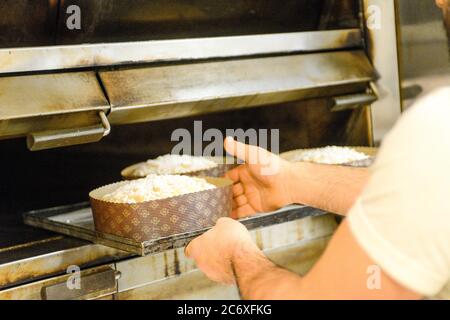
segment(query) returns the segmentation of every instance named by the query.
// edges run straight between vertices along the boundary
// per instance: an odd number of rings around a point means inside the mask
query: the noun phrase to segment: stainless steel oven
[[[142,244],[97,236],[93,229],[87,195],[92,188],[120,179],[120,169],[134,162],[170,152],[174,144],[169,137],[176,128],[184,128],[192,132],[194,121],[201,121],[204,129],[280,129],[280,151],[329,145],[375,146],[401,114],[403,85],[400,29],[406,1],[346,0],[288,0],[283,2],[272,0],[223,1],[139,0],[4,0],[0,4],[0,161],[3,171],[0,191],[0,299],[40,299],[239,298],[236,288],[226,288],[209,282],[183,254],[183,246],[198,233],[154,241]],[[333,216],[312,208],[296,206],[245,221],[258,245],[266,250],[272,260],[297,272],[306,272],[318,257],[336,228],[336,221]],[[378,9],[382,14],[382,30],[373,29],[367,22],[375,17]],[[82,289],[72,291],[70,283],[79,275]]]

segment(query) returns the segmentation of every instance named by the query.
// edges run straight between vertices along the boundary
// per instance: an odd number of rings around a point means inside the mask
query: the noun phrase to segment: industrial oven
[[[194,132],[194,121],[201,121],[203,129],[280,129],[280,151],[329,145],[375,146],[394,124],[405,105],[402,96],[410,102],[427,88],[417,79],[439,73],[440,77],[448,76],[448,56],[436,67],[411,68],[410,64],[401,65],[425,45],[411,36],[401,38],[402,33],[433,23],[442,23],[442,14],[430,4],[426,7],[431,16],[419,21],[407,14],[414,1],[358,0],[236,0],[128,0],[5,0],[0,3],[0,161],[3,170],[0,188],[0,299],[140,299],[207,298],[234,299],[239,297],[236,288],[220,286],[207,280],[183,254],[183,248],[198,232],[138,243],[112,237],[101,237],[93,230],[87,194],[91,189],[120,179],[120,170],[129,164],[170,152],[174,145],[170,134],[179,127]],[[300,273],[306,272],[321,254],[338,223],[333,216],[312,208],[293,206],[244,220],[256,241],[276,263]],[[433,41],[438,47],[445,38],[437,36]],[[74,278],[79,281],[80,287],[72,288]]]

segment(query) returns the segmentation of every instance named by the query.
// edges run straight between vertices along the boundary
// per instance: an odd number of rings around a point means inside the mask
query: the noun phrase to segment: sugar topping
[[[369,158],[369,156],[365,154],[348,147],[328,146],[327,147],[314,149],[306,150],[297,155],[293,160],[296,161],[310,162],[322,164],[333,164],[337,165],[357,161],[365,160]]]
[[[139,203],[154,200],[169,198],[186,194],[198,192],[215,188],[215,186],[202,178],[193,177],[178,175],[157,175],[151,174],[145,178],[124,182],[113,191],[103,196],[102,200],[115,203]]]
[[[168,155],[159,156],[158,158],[149,160],[142,164],[138,166],[132,171],[135,176],[140,176],[144,177],[150,174],[180,174],[192,172],[202,170],[210,169],[217,167],[217,163],[209,159],[203,157],[199,157],[187,155],[176,155],[166,154]]]

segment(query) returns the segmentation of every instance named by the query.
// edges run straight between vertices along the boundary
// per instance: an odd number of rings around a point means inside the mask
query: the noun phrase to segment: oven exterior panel
[[[38,150],[98,141],[109,133],[110,127],[105,114],[110,108],[94,72],[76,72],[72,73],[42,74],[6,77],[0,78],[0,139],[28,136],[27,144],[30,150]]]
[[[195,267],[193,261],[186,258],[180,249],[175,251],[169,251],[157,255],[123,261],[116,264],[117,270],[121,273],[121,277],[118,281],[118,292],[114,297],[119,300],[140,299],[239,299],[239,292],[235,286],[224,286],[211,281]],[[281,225],[263,228],[251,232],[252,237],[259,247],[265,251],[269,258],[277,264],[299,274],[305,274],[319,258],[336,227],[336,222],[333,215],[325,215],[286,223]]]
[[[403,105],[403,109],[405,110],[415,103],[418,98],[430,93],[440,87],[450,85],[450,7],[443,9],[437,7],[433,1],[407,0],[398,0],[399,36],[399,42],[401,46],[400,57],[401,81]]]
[[[0,290],[11,287],[19,286],[24,283],[36,281],[40,279],[53,276],[57,274],[64,274],[70,266],[78,266],[81,268],[91,265],[98,265],[106,262],[110,262],[130,256],[128,253],[108,247],[94,244],[90,244],[84,241],[59,236],[59,237],[42,241],[24,246],[14,247],[9,247],[8,250],[3,249],[0,253]]]
[[[180,248],[173,250],[168,250],[160,253],[138,258],[121,261],[116,263],[117,271],[121,273],[121,277],[118,281],[118,289],[119,293],[127,291],[162,281],[169,280],[173,277],[188,274],[196,270],[195,263],[184,256],[184,248]],[[288,247],[292,245],[303,245],[312,241],[329,237],[336,228],[336,221],[333,215],[323,215],[316,217],[310,217],[277,225],[260,228],[250,232],[252,237],[258,246],[264,250],[273,250]],[[308,251],[305,249],[304,255],[308,256]]]
[[[371,115],[373,131],[373,138],[376,144],[380,143],[383,138],[390,129],[394,126],[401,114],[402,110],[402,106],[400,86],[400,73],[398,43],[397,15],[396,14],[396,0],[363,0],[366,21],[367,43],[367,47],[368,55],[373,65],[379,76],[375,84],[374,89],[378,96],[378,100],[371,105]],[[380,23],[380,27],[369,27],[369,22],[373,15],[379,13]]]
[[[117,292],[117,274],[114,265],[110,264],[84,270],[76,275],[72,273],[47,279],[0,291],[0,300],[82,300],[97,299],[110,296]],[[79,276],[80,282],[79,288],[75,281],[75,276]]]
[[[202,63],[100,72],[100,76],[112,106],[112,111],[109,117],[112,124],[123,124],[190,116],[200,114],[300,100],[317,97],[362,92],[366,91],[375,76],[373,69],[363,51],[347,51],[343,52],[321,53],[311,54]]]
[[[237,286],[227,286],[216,283],[208,279],[200,270],[197,269],[190,272],[175,276],[126,291],[118,292],[115,296],[115,300],[239,300],[240,298]],[[312,240],[308,242],[301,242],[288,246],[272,250],[266,250],[266,255],[276,264],[291,271],[302,275],[306,274],[320,257],[327,245],[331,237],[325,237]]]
[[[176,39],[215,37],[228,35],[235,36],[253,34],[268,34],[290,32],[304,32],[316,30],[355,28],[359,27],[359,0],[322,0],[313,2],[309,0],[285,0],[281,2],[277,0],[236,0],[231,2],[227,0],[193,0],[189,1],[179,0],[124,0],[62,0],[60,4],[60,12],[57,29],[58,33],[57,44],[71,44]],[[67,8],[72,5],[78,5],[84,14],[80,30],[69,30],[66,26]]]
[[[249,56],[296,52],[312,52],[316,51],[360,48],[363,44],[361,29],[342,29],[340,30],[301,32],[270,34],[178,39],[166,40],[151,40],[147,41],[91,44],[66,45],[0,49],[0,73],[11,73],[35,71],[43,71],[103,66],[192,60]]]

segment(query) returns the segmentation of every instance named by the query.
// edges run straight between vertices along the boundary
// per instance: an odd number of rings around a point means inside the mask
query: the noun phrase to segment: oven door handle
[[[117,281],[120,277],[120,273],[113,269],[109,269],[104,271],[88,274],[86,275],[74,273],[67,277],[66,281],[50,285],[42,288],[41,293],[42,300],[76,300],[93,299],[108,295],[115,294],[117,291]]]
[[[369,105],[378,100],[378,98],[376,94],[372,92],[367,92],[365,93],[353,94],[349,95],[333,97],[332,100],[331,111],[336,112],[348,110],[352,110],[360,107]]]
[[[31,133],[27,137],[27,146],[30,151],[36,151],[61,147],[89,143],[98,141],[109,134],[111,130],[110,124],[104,111],[99,112],[100,124],[81,128],[73,128],[61,130],[55,130]]]

